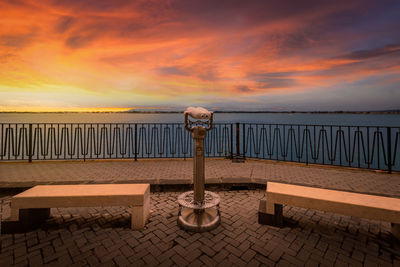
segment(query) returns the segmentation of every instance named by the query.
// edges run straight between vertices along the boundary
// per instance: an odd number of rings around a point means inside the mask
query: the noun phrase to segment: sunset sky
[[[341,1],[249,1],[219,0],[183,1],[71,0],[66,1],[30,0],[0,0],[0,111],[120,110],[138,107],[184,107],[189,105],[246,110],[371,110],[400,109],[400,1]]]

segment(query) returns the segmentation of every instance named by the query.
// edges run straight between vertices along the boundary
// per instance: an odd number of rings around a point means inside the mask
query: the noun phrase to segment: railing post
[[[137,125],[135,122],[135,148],[134,155],[135,153],[134,157],[134,160],[137,161]]]
[[[240,132],[239,133],[240,124],[238,123],[236,123],[236,153],[237,157],[240,157],[240,142],[239,138]]]
[[[32,124],[29,124],[29,137],[28,152],[29,156],[28,154],[28,160],[30,164],[32,161]]]
[[[233,160],[233,123],[231,123],[230,136],[230,153],[231,151],[230,155],[230,159]]]
[[[389,174],[392,173],[392,164],[391,147],[391,128],[389,127],[387,127],[387,152],[388,168],[388,172]]]
[[[306,141],[305,139],[306,151],[306,165],[308,165],[308,126],[306,125],[305,133],[306,137],[305,135]]]
[[[246,152],[245,147],[246,149],[245,142],[245,123],[243,123],[243,159],[244,161],[246,157],[245,154]]]
[[[83,150],[83,155],[84,159],[83,157],[84,163],[86,160],[86,152],[88,151],[85,151],[85,145],[87,141],[86,138],[86,123],[84,124],[83,137],[83,145],[82,152]]]

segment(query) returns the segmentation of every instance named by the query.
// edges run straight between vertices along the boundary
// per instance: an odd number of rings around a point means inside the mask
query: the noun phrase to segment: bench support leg
[[[400,224],[392,223],[391,224],[391,231],[394,236],[399,240],[400,240]]]
[[[20,209],[18,216],[19,220],[13,220],[13,217],[8,220],[2,221],[1,226],[1,234],[23,233],[32,230],[41,226],[44,222],[50,215],[50,208],[32,208],[30,209]]]
[[[260,200],[258,216],[258,222],[259,224],[268,225],[279,227],[283,227],[283,206],[280,204],[273,204],[273,208],[271,207],[270,206],[267,210],[267,201],[265,200]],[[273,214],[267,212],[273,209]]]
[[[149,216],[150,203],[150,199],[149,196],[146,200],[145,198],[144,205],[142,206],[133,206],[132,208],[131,225],[131,229],[135,230],[139,230],[144,228],[146,222]]]

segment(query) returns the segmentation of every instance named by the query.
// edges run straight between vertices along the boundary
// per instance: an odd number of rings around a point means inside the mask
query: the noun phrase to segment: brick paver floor
[[[192,233],[181,230],[177,224],[177,206],[176,199],[180,192],[156,192],[151,194],[152,206],[151,218],[143,231],[130,231],[130,213],[126,207],[119,207],[52,209],[52,216],[41,229],[24,234],[4,235],[0,237],[1,243],[0,266],[25,265],[36,266],[46,264],[57,266],[185,266],[230,266],[291,265],[300,266],[304,265],[339,266],[400,266],[400,244],[391,237],[389,224],[381,222],[298,208],[284,207],[284,214],[294,224],[281,229],[257,224],[257,208],[259,200],[264,197],[264,190],[220,191],[222,219],[221,224],[217,229],[204,233]],[[4,197],[1,202],[2,215],[9,213],[9,197]]]
[[[191,233],[181,230],[177,224],[177,197],[181,192],[151,192],[152,208],[151,217],[144,230],[134,232],[130,228],[130,210],[125,207],[111,207],[52,209],[52,216],[41,229],[23,234],[0,235],[0,266],[39,266],[43,264],[77,266],[187,266],[233,266],[285,265],[360,266],[400,266],[400,242],[394,239],[390,232],[390,224],[382,222],[324,212],[284,206],[284,215],[289,221],[289,225],[281,229],[257,224],[258,203],[265,195],[264,189],[229,191],[216,190],[221,197],[222,222],[218,229],[205,233]],[[192,160],[141,160],[136,162],[126,161],[54,162],[18,163],[0,163],[0,186],[5,187],[31,186],[36,184],[148,182],[154,184],[187,184],[192,182]],[[254,183],[265,184],[267,180],[279,181],[360,192],[366,192],[400,197],[400,175],[377,172],[250,160],[245,163],[233,163],[228,160],[206,159],[206,175],[208,183]],[[10,196],[2,196],[1,201],[1,219],[8,218],[10,210]]]
[[[131,160],[107,161],[77,161],[18,163],[0,162],[0,187],[26,187],[41,184],[94,183],[111,183],[144,182],[154,184],[187,184],[192,183],[193,169],[193,163],[191,159],[185,160],[139,160],[135,162]],[[244,163],[233,163],[229,160],[221,159],[206,159],[206,183],[253,183],[266,184],[266,181],[277,181],[358,192],[372,193],[400,197],[400,173],[390,174],[366,170],[361,170],[324,166],[274,162],[258,160],[248,160]]]

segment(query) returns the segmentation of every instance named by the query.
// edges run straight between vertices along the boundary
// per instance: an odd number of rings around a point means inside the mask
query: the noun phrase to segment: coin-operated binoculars
[[[217,227],[220,222],[220,212],[219,207],[220,199],[218,195],[209,191],[205,191],[205,171],[204,148],[204,141],[207,131],[211,130],[213,122],[213,113],[203,108],[197,107],[199,108],[188,107],[184,113],[185,123],[185,129],[191,133],[194,142],[193,161],[193,166],[194,190],[183,193],[178,198],[179,207],[178,220],[178,224],[182,229],[198,232],[202,232],[211,230]]]

